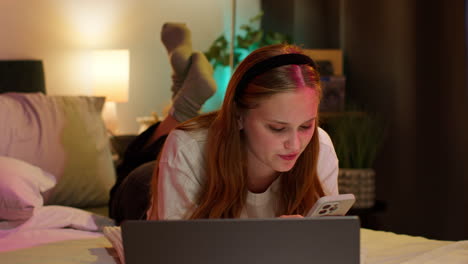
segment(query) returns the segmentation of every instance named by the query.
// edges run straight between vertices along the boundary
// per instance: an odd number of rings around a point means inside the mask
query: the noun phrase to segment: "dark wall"
[[[377,198],[386,202],[387,209],[377,216],[377,228],[385,230],[440,239],[468,239],[468,121],[468,90],[466,78],[465,19],[464,1],[382,0],[337,0],[338,5],[328,6],[321,0],[300,1],[295,0],[292,10],[305,10],[316,19],[308,32],[300,33],[323,37],[326,41],[309,41],[307,48],[335,48],[337,41],[344,52],[347,100],[361,102],[368,110],[380,112],[389,123],[389,134],[374,166],[377,173]],[[321,18],[325,28],[330,28],[330,24],[338,25],[338,32],[319,30]],[[295,33],[300,32],[297,20],[282,22],[293,26]],[[339,14],[334,23],[329,23],[326,18],[330,13]],[[272,19],[265,11],[265,23]],[[303,36],[303,41],[312,38]],[[330,8],[340,9],[330,12]],[[299,17],[308,17],[301,13]]]
[[[468,101],[466,79],[466,56],[464,36],[464,1],[424,1],[390,0],[386,1],[354,0],[344,2],[344,53],[346,57],[347,92],[350,97],[385,115],[390,122],[390,134],[375,166],[378,176],[378,198],[387,201],[388,209],[379,219],[382,228],[396,232],[442,239],[468,239],[468,196],[466,192],[468,185]]]
[[[261,2],[264,15],[262,18],[262,26],[265,31],[273,31],[282,33],[293,37],[294,27],[294,1],[290,2],[289,1],[273,0],[262,0]]]
[[[265,14],[262,20],[263,30],[270,31],[274,31],[289,35],[293,38],[295,43],[301,45],[306,48],[340,48],[340,26],[339,19],[341,10],[340,6],[341,0],[312,1],[308,0],[292,0],[288,1],[280,0],[262,0],[262,8]]]

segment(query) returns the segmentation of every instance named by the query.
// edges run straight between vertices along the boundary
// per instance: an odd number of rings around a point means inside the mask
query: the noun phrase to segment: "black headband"
[[[260,75],[274,68],[286,65],[309,65],[315,69],[318,69],[317,65],[310,57],[306,55],[293,53],[294,54],[284,54],[275,56],[267,59],[258,63],[253,66],[247,71],[239,82],[236,88],[235,95],[238,96],[240,92],[244,89],[251,80]]]

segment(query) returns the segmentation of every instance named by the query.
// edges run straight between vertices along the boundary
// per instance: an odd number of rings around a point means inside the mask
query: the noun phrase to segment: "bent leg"
[[[133,220],[146,219],[146,212],[149,205],[150,185],[153,172],[156,161],[151,161],[140,166],[131,172],[123,181],[118,189],[117,189],[110,205],[110,210],[113,214],[112,218],[115,220],[118,225],[124,220]]]
[[[136,138],[128,147],[117,168],[117,180],[110,192],[109,209],[109,216],[119,222],[130,217],[137,217],[142,207],[147,207],[148,197],[143,197],[147,200],[141,202],[140,197],[132,203],[124,199],[132,199],[131,193],[144,191],[145,185],[136,185],[132,183],[150,182],[152,172],[140,175],[141,171],[135,175],[133,171],[138,169],[145,163],[156,160],[170,131],[180,123],[197,116],[200,109],[206,100],[210,98],[216,91],[216,84],[213,78],[213,68],[202,52],[192,52],[191,47],[190,32],[184,24],[170,23],[164,25],[161,38],[169,54],[171,66],[173,70],[173,86],[171,86],[173,103],[169,115],[162,121],[150,127]]]
[[[161,123],[156,123],[150,127],[130,143],[116,168],[117,176],[116,182],[110,191],[109,208],[109,216],[114,219],[118,216],[117,209],[115,204],[116,194],[125,180],[133,170],[148,162],[156,160],[157,157],[162,149],[167,136],[168,135],[163,135],[152,141],[148,144],[151,138],[156,132]]]

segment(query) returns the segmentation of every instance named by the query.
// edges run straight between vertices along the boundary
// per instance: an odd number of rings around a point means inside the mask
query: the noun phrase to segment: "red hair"
[[[299,87],[307,87],[315,90],[320,98],[321,92],[319,73],[316,68],[306,64],[300,65],[286,65],[274,68],[254,78],[239,92],[239,83],[247,71],[256,64],[269,58],[283,54],[303,54],[300,48],[296,46],[280,44],[264,47],[255,51],[240,63],[229,83],[222,107],[219,111],[203,115],[182,124],[176,128],[181,130],[208,129],[208,137],[206,145],[207,160],[205,180],[197,196],[196,207],[192,209],[191,219],[208,218],[238,218],[245,205],[247,193],[246,155],[238,121],[240,115],[246,110],[256,108],[261,100],[277,93],[293,91]],[[311,140],[290,171],[278,173],[281,177],[280,184],[280,206],[275,215],[294,214],[305,214],[321,196],[325,195],[317,174],[317,164],[319,149],[319,142],[317,126],[318,120],[317,116],[315,131]],[[157,217],[157,203],[159,171],[156,165],[152,183],[152,215]]]

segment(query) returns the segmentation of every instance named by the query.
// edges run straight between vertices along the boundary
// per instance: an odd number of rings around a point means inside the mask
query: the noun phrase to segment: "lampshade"
[[[92,57],[93,90],[93,94],[96,96],[105,96],[108,102],[128,102],[129,70],[129,50],[98,50],[93,52]]]

